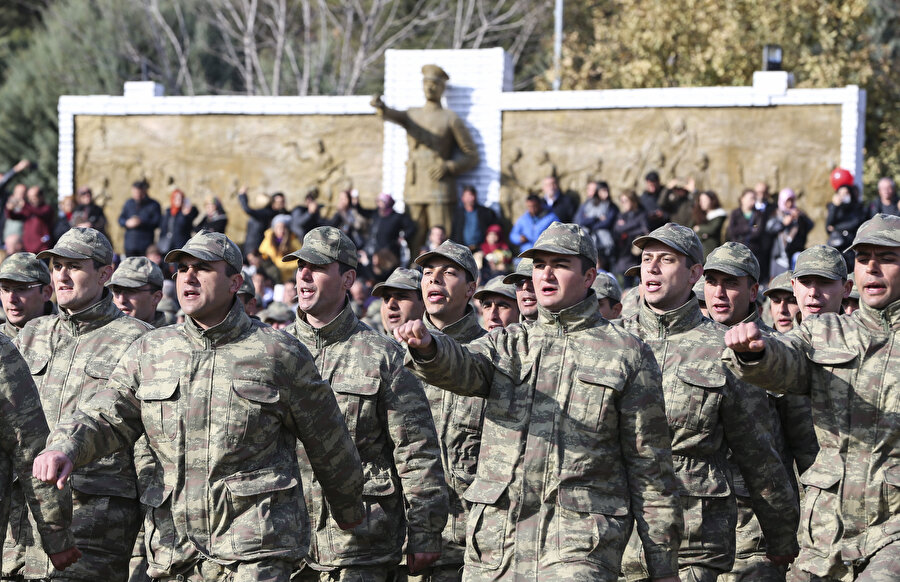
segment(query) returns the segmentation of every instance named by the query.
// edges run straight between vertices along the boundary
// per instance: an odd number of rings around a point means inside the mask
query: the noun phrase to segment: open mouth
[[[436,303],[444,301],[446,298],[445,294],[439,291],[433,290],[428,292],[426,298],[431,303]]]
[[[662,288],[661,282],[653,280],[649,280],[644,284],[645,292],[654,292]]]

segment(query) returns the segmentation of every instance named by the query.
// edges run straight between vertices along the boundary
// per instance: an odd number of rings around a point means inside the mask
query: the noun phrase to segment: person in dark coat
[[[401,232],[406,241],[414,240],[417,224],[405,213],[398,213],[393,209],[394,203],[393,197],[387,193],[380,193],[377,200],[377,210],[372,219],[369,235],[363,248],[368,257],[372,257],[381,249],[388,249],[396,257],[401,257],[401,247],[400,240]]]
[[[450,236],[450,240],[466,246],[475,253],[485,240],[488,227],[498,222],[496,215],[491,209],[478,203],[477,194],[474,186],[468,185],[463,188],[461,196],[461,201],[454,211]]]
[[[285,210],[285,198],[283,193],[277,192],[273,194],[267,204],[260,208],[254,209],[249,207],[247,195],[248,189],[245,185],[238,194],[238,200],[242,209],[248,216],[245,240],[243,250],[245,256],[257,250],[264,237],[264,233],[270,227],[272,219],[279,214],[288,214]]]
[[[191,237],[193,229],[193,224],[199,212],[184,195],[180,189],[174,189],[170,196],[170,206],[163,217],[157,246],[163,254],[175,249],[181,249]]]
[[[119,225],[125,229],[124,245],[126,256],[143,256],[148,246],[154,243],[155,230],[159,227],[161,220],[161,208],[160,204],[148,196],[149,183],[145,180],[140,180],[133,183],[131,189],[131,198],[126,201],[118,219]]]
[[[751,189],[745,189],[740,198],[740,207],[731,212],[726,229],[726,240],[741,243],[748,247],[757,259],[760,265],[760,280],[766,281],[769,279],[768,274],[769,258],[766,243],[766,217],[763,211],[756,208],[756,193]]]
[[[542,183],[542,189],[544,202],[547,209],[558,217],[560,222],[571,223],[578,209],[578,204],[576,200],[570,196],[565,194],[560,190],[556,176],[546,176]]]
[[[616,242],[617,256],[612,271],[618,274],[624,274],[630,266],[638,265],[640,261],[640,250],[632,245],[636,238],[649,233],[647,215],[641,205],[636,193],[632,189],[621,193],[619,200],[620,214],[613,227],[613,236]],[[632,286],[633,278],[626,278],[626,286]]]

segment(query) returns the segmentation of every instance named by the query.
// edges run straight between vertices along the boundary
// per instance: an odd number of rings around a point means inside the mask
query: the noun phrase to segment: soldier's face
[[[309,316],[319,321],[326,323],[339,313],[344,305],[347,293],[355,281],[355,270],[349,270],[342,274],[340,272],[340,265],[337,261],[322,265],[317,265],[303,261],[299,261],[296,277],[296,283],[298,298],[298,307]]]
[[[526,279],[515,284],[516,290],[517,304],[521,315],[527,319],[535,319],[537,315],[537,297],[535,291],[534,284],[532,279]]]
[[[857,255],[854,273],[860,295],[860,300],[870,307],[877,309],[882,309],[900,299],[900,248],[871,245],[860,245],[857,249]]]
[[[603,317],[608,320],[618,319],[620,317],[622,309],[622,304],[619,302],[615,302],[611,299],[607,297],[603,297],[598,300],[598,309]]]
[[[12,281],[1,281],[0,286],[0,298],[8,321],[17,328],[21,328],[30,320],[43,315],[45,302],[49,299],[52,293],[51,285],[43,285],[39,283],[27,283]]]
[[[511,299],[503,295],[490,293],[481,300],[482,314],[485,326],[488,331],[501,327],[505,327],[513,323],[517,323],[519,319],[519,310],[517,304]]]
[[[422,292],[426,312],[440,321],[447,323],[453,323],[464,315],[467,303],[474,293],[476,286],[475,282],[468,282],[465,270],[458,264],[448,259],[437,257],[428,261],[423,269]]]
[[[112,285],[111,290],[113,294],[113,301],[118,308],[125,314],[145,322],[149,323],[153,321],[157,307],[162,297],[162,291],[154,289],[147,285],[136,288],[129,288],[116,285]]]
[[[533,259],[533,273],[532,278],[538,303],[553,313],[575,305],[584,299],[588,290],[596,277],[596,268],[590,267],[586,272],[582,273],[582,262],[578,256],[560,254],[544,252],[536,252]]]
[[[186,256],[179,260],[176,278],[176,292],[182,310],[204,329],[217,325],[227,316],[235,296],[244,280],[240,274],[228,276],[225,260],[213,261],[205,261]]]
[[[704,295],[709,317],[715,321],[730,326],[740,322],[749,315],[754,306],[758,291],[758,284],[747,276],[737,276],[714,270],[706,270],[705,275]]]
[[[803,318],[820,313],[839,313],[843,299],[849,295],[852,287],[852,281],[832,280],[824,277],[812,275],[792,279],[792,288]]]
[[[105,266],[98,270],[91,259],[71,259],[54,256],[51,260],[51,279],[56,292],[57,302],[59,306],[73,312],[80,311],[89,307],[100,300],[104,289],[104,285],[111,275],[112,271],[112,266]]]
[[[673,310],[683,305],[691,295],[693,286],[699,279],[702,274],[702,266],[698,264],[687,267],[687,257],[664,244],[656,241],[651,241],[644,247],[641,257],[641,278],[644,298],[652,309],[660,313]]]
[[[796,321],[796,317],[799,310],[796,299],[793,294],[786,291],[774,291],[769,294],[769,310],[774,323],[774,328],[779,332],[786,333],[792,329]]]
[[[397,327],[409,321],[423,318],[425,308],[420,291],[414,290],[385,288],[380,311],[382,323],[385,330],[390,333]]]

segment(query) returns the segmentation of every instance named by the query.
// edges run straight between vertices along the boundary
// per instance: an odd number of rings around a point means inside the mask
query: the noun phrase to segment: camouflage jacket
[[[300,454],[301,472],[311,485],[305,492],[313,533],[308,562],[327,568],[352,565],[398,564],[405,539],[410,552],[440,552],[441,532],[447,520],[447,497],[437,438],[421,383],[403,367],[403,354],[397,343],[384,337],[359,320],[348,303],[332,322],[318,329],[307,323],[303,312],[298,312],[298,319],[285,330],[299,339],[313,354],[320,374],[329,381],[361,459],[364,477],[363,494],[368,518],[354,530],[344,531],[328,518],[320,484],[313,477],[301,447]]]
[[[145,432],[156,463],[155,474],[140,500],[149,507],[145,524],[149,576],[158,578],[175,575],[205,556],[224,564],[272,558],[300,561],[308,551],[309,529],[296,455],[296,439],[301,438],[337,521],[351,523],[364,517],[361,504],[362,474],[358,457],[330,387],[318,375],[311,355],[296,339],[246,316],[240,301],[235,301],[228,316],[218,325],[203,331],[192,321],[151,331],[133,344],[114,370],[106,389],[79,405],[79,412],[68,422],[60,423],[48,441],[48,449],[66,453],[78,467],[120,448],[129,447]]]
[[[72,517],[72,505],[71,494],[67,486],[63,491],[59,491],[54,484],[46,484],[32,477],[32,465],[34,458],[44,447],[49,430],[41,408],[40,399],[25,362],[10,340],[0,337],[0,425],[0,499],[8,500],[14,473],[28,477],[19,481],[40,535],[46,553],[57,553],[74,545],[74,540],[69,530]],[[0,531],[5,532],[8,519],[9,503],[0,503]]]
[[[20,328],[16,327],[7,319],[3,324],[2,328],[0,328],[0,333],[15,341],[20,331]],[[44,311],[43,315],[38,317],[42,317],[46,315],[56,315],[58,312],[56,304],[49,301],[46,301],[44,307]]]
[[[732,475],[727,458],[730,448],[747,484],[752,504],[768,541],[770,554],[783,555],[796,553],[796,531],[799,512],[788,476],[775,447],[768,402],[764,390],[739,382],[720,361],[725,328],[701,315],[697,298],[693,296],[679,309],[658,315],[643,301],[638,313],[622,321],[622,325],[648,343],[660,365],[675,470],[680,487],[685,526],[679,558],[682,566],[696,564],[723,571],[731,569],[735,554],[735,504]],[[626,556],[626,574],[639,577],[643,568],[635,551]]]
[[[609,323],[598,313],[596,296],[591,291],[585,300],[554,315],[540,307],[537,322],[498,329],[464,347],[442,333],[433,334],[438,354],[431,360],[416,359],[412,351],[406,360],[418,375],[448,391],[486,399],[483,432],[476,479],[463,495],[471,504],[466,550],[466,575],[474,580],[534,579],[539,571],[550,579],[559,579],[577,563],[617,574],[633,522],[647,549],[652,576],[675,575],[682,520],[672,462],[658,367],[649,348],[632,335]]]
[[[485,399],[463,396],[446,391],[430,384],[425,384],[425,390],[440,440],[441,454],[450,499],[448,523],[443,533],[443,552],[436,565],[462,564],[464,560],[466,529],[466,515],[469,504],[463,501],[462,496],[475,477],[481,441]],[[440,331],[464,346],[488,333],[480,326],[474,309],[468,306],[463,317]],[[429,330],[438,331],[426,312],[424,322]]]
[[[843,570],[843,563],[864,560],[889,543],[900,538],[900,421],[900,387],[896,364],[900,359],[900,304],[899,300],[880,311],[864,305],[850,316],[827,314],[807,318],[789,334],[765,337],[766,348],[760,360],[748,362],[726,349],[725,356],[731,366],[745,379],[776,392],[809,393],[812,401],[813,420],[820,449],[813,466],[800,476],[807,489],[799,533],[801,552],[797,564],[801,569],[825,578]]]

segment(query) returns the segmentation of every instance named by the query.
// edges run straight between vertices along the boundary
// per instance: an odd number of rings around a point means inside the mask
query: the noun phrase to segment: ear
[[[751,303],[756,303],[758,297],[759,287],[759,283],[753,283],[750,288],[750,299]]]
[[[477,287],[477,283],[473,281],[466,284],[466,296],[467,300],[471,299],[476,291]]]
[[[43,285],[41,289],[41,294],[44,301],[49,301],[52,296],[53,292],[53,287],[52,282],[51,284]]]
[[[355,269],[351,269],[342,274],[342,286],[344,291],[348,292],[356,281],[357,274]]]
[[[703,265],[698,263],[691,266],[690,271],[690,277],[689,279],[691,287],[698,282],[700,278],[703,274]]]
[[[845,299],[849,297],[852,290],[853,283],[851,280],[847,279],[844,283],[844,287],[842,297]]]
[[[239,273],[230,277],[231,280],[229,288],[229,292],[234,295],[238,292],[244,281],[243,274]]]
[[[162,299],[163,293],[161,289],[154,292],[151,297],[152,297],[154,311]]]
[[[622,313],[623,305],[619,302],[617,302],[611,307],[614,317],[615,315],[614,319],[617,319],[621,317],[621,311]]]
[[[102,287],[107,281],[109,281],[114,270],[112,265],[104,265],[99,271],[99,281]]]
[[[584,274],[584,282],[583,280],[585,290],[589,289],[593,283],[596,279],[597,275],[597,269],[594,267],[590,267]]]

